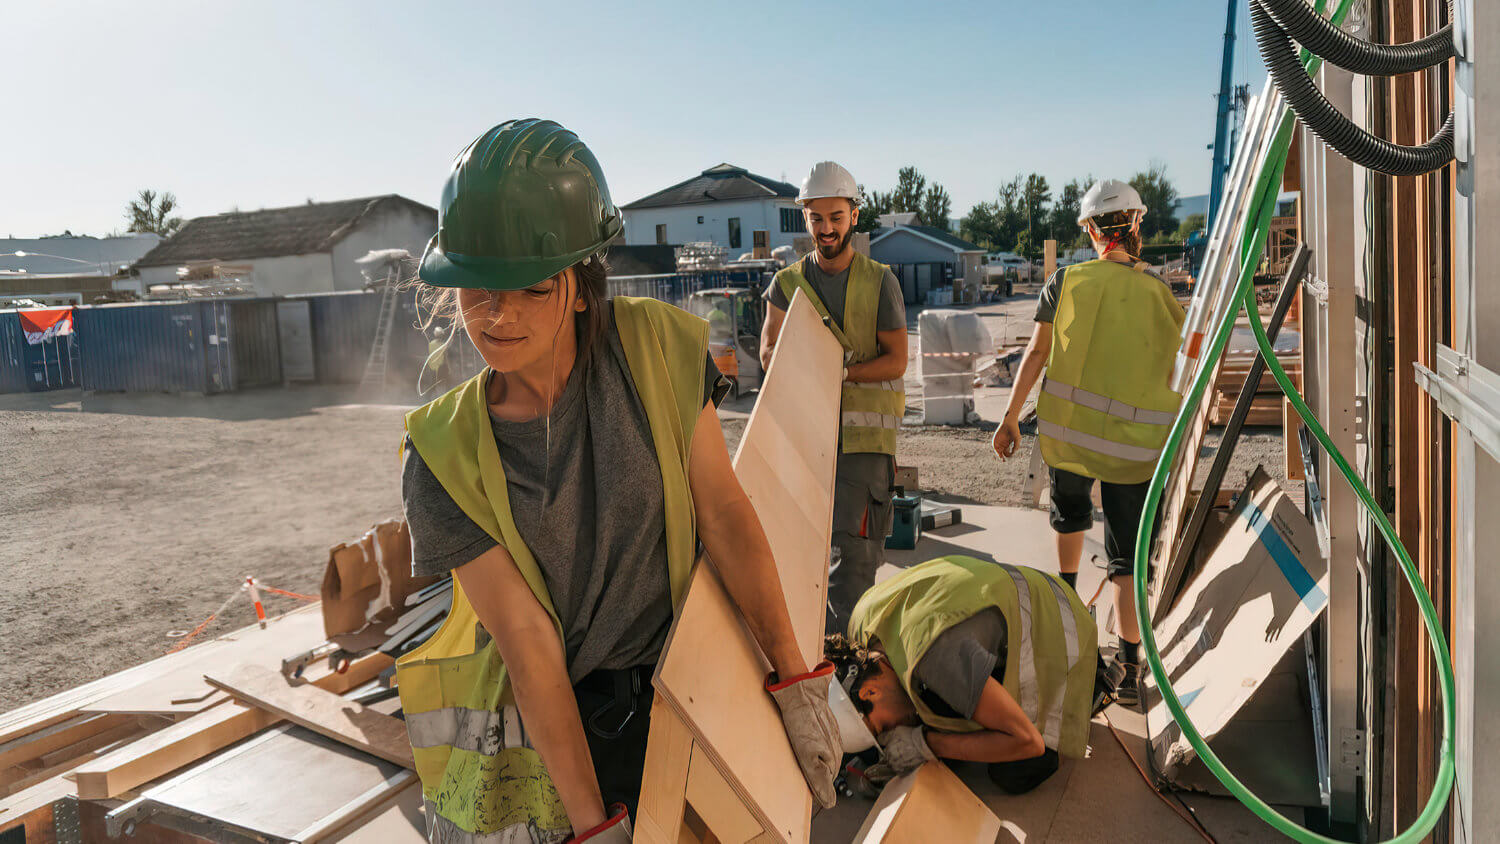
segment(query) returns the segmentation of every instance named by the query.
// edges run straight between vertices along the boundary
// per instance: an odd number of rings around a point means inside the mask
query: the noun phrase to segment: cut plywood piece
[[[790,304],[766,379],[736,455],[735,472],[756,511],[772,550],[796,640],[809,666],[821,660],[841,384],[842,348],[800,290]],[[654,683],[661,697],[692,733],[694,758],[706,759],[772,840],[808,841],[813,801],[785,735],[778,708],[762,687],[769,667],[712,567],[698,565],[679,610]],[[653,747],[667,747],[654,739],[659,726],[653,721],[653,745],[648,747],[647,768],[653,768]],[[661,828],[662,840],[676,842],[678,830]],[[667,827],[683,813],[674,809],[664,814]],[[642,804],[662,797],[643,790]],[[724,819],[703,818],[710,828]]]
[[[641,789],[634,829],[634,841],[638,844],[676,844],[684,821],[686,785],[694,741],[692,732],[659,693],[653,699],[647,749]]]
[[[398,792],[395,797],[382,803],[363,815],[354,819],[346,826],[322,840],[352,844],[424,844],[428,841],[423,794],[419,781]]]
[[[79,766],[69,776],[77,782],[77,795],[83,799],[112,799],[131,789],[167,774],[279,722],[280,718],[260,708],[230,700],[178,722],[115,751]],[[331,674],[313,681],[312,685],[334,693],[342,693],[369,681],[392,663],[390,656],[376,653],[353,662],[344,674]]]
[[[204,673],[246,663],[278,671],[283,657],[310,650],[325,642],[321,612],[317,605],[311,605],[271,620],[264,631],[253,625],[215,641],[213,648],[200,651],[194,648],[183,651],[180,660],[166,673],[88,704],[81,711],[138,714],[191,715],[225,701],[228,696],[207,685],[203,679]]]
[[[293,686],[278,672],[252,665],[242,665],[226,675],[204,675],[207,682],[247,702],[303,727],[409,769],[415,768],[412,750],[404,723],[396,718],[368,710],[363,706],[312,686]]]
[[[892,780],[884,789],[854,839],[855,844],[912,844],[937,841],[954,844],[994,844],[1001,828],[1000,820],[945,764],[934,761],[926,763],[910,774]]]
[[[747,842],[761,835],[763,831],[761,825],[717,769],[702,748],[695,745],[692,750],[686,787],[686,799],[714,837],[724,842]]]

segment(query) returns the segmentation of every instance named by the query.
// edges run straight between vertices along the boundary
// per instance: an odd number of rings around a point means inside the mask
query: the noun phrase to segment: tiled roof
[[[362,219],[379,207],[402,205],[431,216],[434,232],[437,225],[437,210],[400,196],[389,195],[246,212],[234,212],[190,219],[176,234],[159,244],[135,263],[136,267],[169,266],[195,261],[226,260],[323,253],[328,251]]]
[[[796,186],[754,174],[742,168],[725,163],[705,170],[695,177],[623,206],[624,210],[631,210],[705,203],[717,201],[774,198],[794,198],[799,191]]]

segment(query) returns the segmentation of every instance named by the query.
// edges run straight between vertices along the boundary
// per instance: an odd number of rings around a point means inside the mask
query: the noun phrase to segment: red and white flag
[[[45,342],[57,336],[71,334],[73,330],[73,308],[68,308],[18,311],[22,330],[29,345],[35,345]]]

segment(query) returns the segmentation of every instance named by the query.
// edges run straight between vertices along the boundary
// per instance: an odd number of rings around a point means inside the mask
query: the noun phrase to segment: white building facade
[[[797,188],[787,183],[769,179],[728,164],[721,164],[681,183],[622,206],[625,223],[625,242],[630,245],[675,244],[710,242],[727,249],[732,259],[761,247],[769,251],[781,246],[793,246],[796,238],[807,234],[801,210],[795,203]]]

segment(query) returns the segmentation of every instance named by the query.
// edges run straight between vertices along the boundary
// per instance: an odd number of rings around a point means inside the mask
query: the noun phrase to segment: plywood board
[[[80,766],[69,775],[76,780],[78,797],[85,799],[113,799],[128,790],[160,777],[279,722],[280,718],[256,707],[229,700],[192,716],[118,750]],[[390,657],[377,653],[355,661],[344,674],[331,674],[313,681],[312,685],[336,693],[341,693],[367,682],[393,662]]]
[[[800,291],[791,302],[765,383],[736,455],[735,470],[761,521],[774,556],[797,642],[810,666],[821,658],[843,350]],[[698,750],[711,762],[769,835],[784,841],[807,841],[813,802],[789,745],[775,703],[762,689],[768,666],[714,570],[700,564],[692,577],[658,670],[655,684],[662,697],[691,729]]]
[[[676,844],[684,820],[686,784],[694,740],[692,732],[659,693],[653,699],[647,750],[640,797],[635,823],[635,841],[639,844]]]
[[[252,665],[242,665],[227,674],[205,674],[207,682],[243,700],[303,727],[409,769],[416,767],[404,722],[393,717],[369,710],[358,704],[312,686],[293,686],[278,672]]]
[[[164,674],[84,706],[83,711],[140,714],[188,715],[202,711],[227,699],[227,695],[207,685],[202,678],[206,672],[247,663],[278,671],[283,657],[313,649],[326,640],[320,608],[314,604],[271,620],[264,631],[253,625],[217,640],[215,648],[194,653],[194,649],[185,650],[181,655],[186,657]]]
[[[996,840],[1001,828],[1000,820],[945,764],[934,761],[926,763],[910,774],[894,779],[886,786],[854,839],[855,844],[906,844],[910,842],[940,841],[954,843],[991,844]]]

